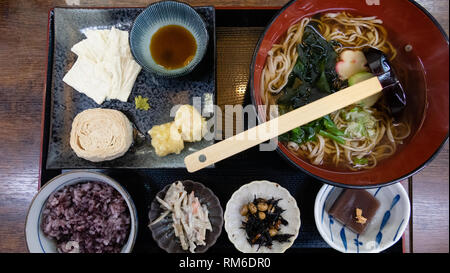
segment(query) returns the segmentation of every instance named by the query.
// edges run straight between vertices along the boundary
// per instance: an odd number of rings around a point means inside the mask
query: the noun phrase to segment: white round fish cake
[[[295,200],[286,189],[275,183],[267,181],[255,181],[248,184],[244,185],[235,192],[227,203],[224,215],[225,227],[229,239],[240,252],[247,253],[282,253],[291,247],[298,235],[301,223],[300,218],[300,211]],[[240,210],[243,205],[253,201],[255,196],[258,198],[271,199],[269,198],[282,199],[278,202],[278,206],[285,210],[282,214],[283,218],[288,221],[288,225],[281,225],[279,232],[282,234],[292,234],[290,241],[281,243],[277,241],[273,241],[272,248],[256,245],[251,246],[247,239],[246,231],[242,227],[242,222],[244,218],[240,213]]]
[[[73,120],[70,138],[70,145],[78,157],[94,162],[98,162],[110,160],[117,158],[125,154],[133,142],[133,128],[131,123],[128,119],[122,112],[111,109],[94,108],[86,110],[78,114]]]

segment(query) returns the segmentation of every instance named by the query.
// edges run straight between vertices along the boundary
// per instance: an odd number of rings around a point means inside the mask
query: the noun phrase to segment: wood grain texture
[[[413,237],[412,248],[415,253],[449,252],[449,145],[447,141],[443,149],[429,165],[419,173],[414,176],[412,185],[413,197],[412,213]]]
[[[135,1],[123,0],[106,0],[102,1],[86,0],[54,0],[0,0],[0,77],[0,132],[2,139],[0,146],[0,252],[27,252],[24,236],[24,222],[29,205],[37,190],[39,170],[41,114],[46,65],[46,44],[48,9],[57,6],[107,7],[142,7],[156,1],[140,0]],[[414,178],[413,189],[413,250],[420,252],[448,252],[448,225],[448,143],[445,148],[432,163]],[[255,6],[266,7],[283,5],[288,1],[282,0],[192,0],[187,2],[193,5],[236,6]],[[448,0],[419,0],[418,2],[434,15],[448,34],[449,27]],[[245,80],[241,79],[232,88],[241,87]]]

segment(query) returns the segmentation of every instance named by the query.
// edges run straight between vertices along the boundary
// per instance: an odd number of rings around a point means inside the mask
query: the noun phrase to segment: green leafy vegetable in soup
[[[282,93],[277,102],[280,105],[288,105],[295,109],[343,88],[347,85],[346,81],[340,80],[335,70],[336,63],[338,58],[337,54],[334,49],[335,44],[333,41],[329,42],[324,39],[316,29],[313,22],[305,26],[302,42],[297,45],[298,56],[296,63],[288,79],[288,82],[282,91]]]
[[[315,23],[311,22],[305,28],[302,41],[297,47],[298,53],[298,57],[295,65],[289,77],[288,82],[282,91],[282,93],[277,102],[279,106],[279,113],[283,114],[337,91],[347,86],[347,81],[341,81],[335,70],[336,63],[338,58],[333,46],[335,46],[334,42],[328,42],[322,37],[315,27]],[[332,139],[344,145],[345,141],[342,137],[345,133],[338,129],[329,116],[327,115],[308,124],[297,128],[280,137],[280,141],[291,141],[300,144],[310,141],[315,141],[318,134]]]
[[[318,119],[303,126],[296,128],[285,134],[281,136],[280,140],[286,142],[290,141],[294,142],[298,144],[302,144],[311,141],[315,141],[317,134],[327,137],[334,140],[339,143],[345,144],[344,136],[344,132],[338,129],[335,124],[328,115],[327,115],[322,118]]]

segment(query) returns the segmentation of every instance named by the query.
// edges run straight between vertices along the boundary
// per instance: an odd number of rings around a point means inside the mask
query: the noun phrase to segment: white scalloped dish
[[[300,218],[300,211],[295,200],[286,189],[275,183],[268,181],[255,181],[248,184],[244,185],[235,192],[227,203],[224,215],[225,227],[229,239],[234,245],[236,249],[244,253],[283,253],[292,246],[298,235],[301,223]],[[279,232],[283,234],[291,234],[293,235],[288,242],[281,243],[274,240],[271,248],[260,246],[256,244],[252,245],[248,242],[246,232],[242,227],[242,222],[245,218],[240,214],[240,210],[243,205],[253,201],[255,197],[267,199],[282,199],[278,202],[278,206],[285,210],[281,215],[288,223],[288,225],[281,225]]]

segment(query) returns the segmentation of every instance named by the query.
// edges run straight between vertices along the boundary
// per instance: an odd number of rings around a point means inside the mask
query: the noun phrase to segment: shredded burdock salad
[[[156,200],[160,203],[163,210],[162,214],[149,225],[153,225],[159,222],[167,216],[171,215],[173,223],[172,226],[174,229],[175,235],[180,241],[182,249],[194,253],[197,246],[205,245],[206,232],[207,230],[212,231],[212,226],[209,219],[207,206],[205,204],[201,204],[193,191],[188,194],[184,188],[183,183],[179,181],[172,184],[169,188],[163,200],[156,195]]]

